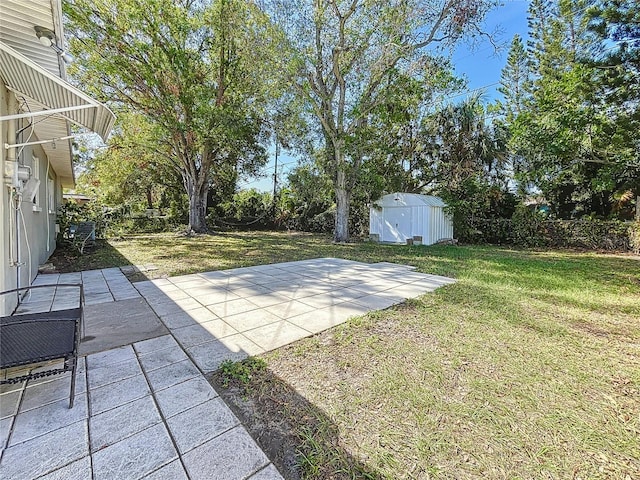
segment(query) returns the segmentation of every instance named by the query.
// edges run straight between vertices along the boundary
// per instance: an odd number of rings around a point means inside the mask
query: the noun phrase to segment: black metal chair
[[[0,384],[16,383],[71,371],[69,408],[73,407],[75,392],[76,373],[80,338],[84,334],[83,317],[84,294],[82,284],[59,284],[57,285],[43,285],[24,287],[3,292],[0,295],[15,294],[19,296],[21,292],[28,292],[35,289],[52,288],[56,289],[73,287],[79,289],[79,299],[77,308],[35,313],[15,314],[0,318],[0,369],[8,369],[57,360],[63,360],[63,365],[60,369],[55,366],[38,368],[30,370],[22,369],[13,377],[6,370],[0,379]]]
[[[73,245],[77,248],[80,254],[82,255],[87,244],[89,243],[93,244],[95,241],[95,222],[79,222],[75,227],[72,238]]]

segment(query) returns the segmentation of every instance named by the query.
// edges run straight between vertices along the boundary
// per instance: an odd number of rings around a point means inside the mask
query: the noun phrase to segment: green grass
[[[367,244],[334,245],[322,236],[275,233],[246,233],[199,237],[149,236],[110,243],[123,262],[158,265],[158,276],[318,257],[332,256],[368,262],[387,261],[415,265],[418,271],[453,276],[458,282],[394,308],[355,319],[342,326],[261,356],[268,367],[253,374],[248,395],[262,410],[257,414],[284,418],[297,441],[298,458],[305,478],[321,479],[336,478],[640,478],[640,258],[631,256],[561,251],[539,251],[489,247],[402,247]]]
[[[302,365],[289,349],[264,357],[276,376],[303,392],[310,404],[320,408],[338,429],[338,439],[350,456],[375,469],[380,477],[391,478],[567,478],[640,478],[640,286],[638,258],[555,252],[541,253],[465,247],[429,253],[449,258],[459,283],[393,309],[374,314],[325,334],[325,340],[307,339],[294,348],[307,347]],[[309,478],[331,478],[333,473],[325,471]],[[430,259],[419,270],[429,271]],[[352,460],[341,463],[352,469]]]

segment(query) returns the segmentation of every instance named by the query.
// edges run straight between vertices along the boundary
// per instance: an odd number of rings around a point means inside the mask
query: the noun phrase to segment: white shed
[[[452,219],[443,209],[447,206],[439,197],[407,193],[393,193],[384,196],[373,204],[370,209],[370,235],[382,242],[406,243],[408,239],[413,239],[420,236],[422,244],[431,245],[441,240],[453,238],[453,226]]]

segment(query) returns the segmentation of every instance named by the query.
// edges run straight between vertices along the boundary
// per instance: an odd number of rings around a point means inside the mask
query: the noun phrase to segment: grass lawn
[[[157,235],[114,242],[84,260],[95,267],[127,263],[157,265],[155,275],[176,274],[316,257],[331,256],[368,262],[385,261],[415,265],[419,271],[455,277],[458,282],[394,308],[357,318],[341,326],[262,356],[267,368],[256,370],[247,385],[236,380],[223,395],[234,404],[257,439],[289,478],[335,479],[342,478],[574,478],[640,478],[640,257],[559,251],[516,250],[494,247],[399,247],[368,244],[334,245],[325,237],[279,233],[244,233],[186,238]]]

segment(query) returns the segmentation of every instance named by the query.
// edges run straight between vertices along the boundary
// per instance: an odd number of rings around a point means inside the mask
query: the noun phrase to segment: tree
[[[449,63],[444,58],[431,58],[429,64],[423,67],[423,77],[407,74],[394,70],[390,72],[384,82],[384,90],[379,103],[372,111],[366,123],[357,130],[357,141],[363,156],[363,162],[359,174],[358,183],[354,188],[354,198],[360,196],[366,204],[374,201],[384,192],[402,191],[419,193],[433,181],[431,173],[431,160],[422,133],[423,122],[433,111],[438,98],[461,90],[464,85],[463,81],[453,76]]]
[[[454,226],[462,238],[466,237],[469,224],[475,218],[486,217],[491,210],[497,210],[502,196],[506,196],[507,184],[504,174],[505,145],[501,138],[487,121],[484,108],[479,95],[475,95],[457,104],[450,104],[426,118],[423,126],[422,133],[431,165],[430,175],[432,179],[429,186],[431,191],[442,197],[453,210]]]
[[[267,126],[263,121],[270,90],[275,84],[270,78],[274,31],[266,18],[254,4],[240,0],[215,0],[210,3],[191,0],[148,0],[133,2],[126,0],[71,0],[63,6],[68,21],[66,27],[72,34],[71,49],[78,59],[70,72],[98,98],[144,115],[152,127],[153,148],[164,155],[165,159],[180,176],[189,200],[189,230],[197,232],[206,231],[207,194],[216,171],[254,171],[267,160],[261,143]]]
[[[492,0],[447,0],[443,2],[431,0],[317,0],[272,2],[276,7],[273,12],[287,32],[295,53],[293,60],[295,67],[297,92],[304,98],[318,124],[325,155],[323,166],[332,179],[336,198],[334,241],[347,241],[349,237],[349,218],[351,198],[363,163],[364,150],[358,140],[359,131],[365,128],[375,108],[384,101],[385,80],[393,70],[419,75],[438,46],[450,46],[464,36],[482,34],[479,25],[488,9],[496,3]]]
[[[529,59],[520,35],[516,34],[513,38],[507,58],[507,62],[501,73],[500,87],[497,89],[504,96],[504,102],[500,102],[500,110],[506,117],[507,121],[511,121],[518,115],[525,110],[527,101],[529,100],[531,92],[531,83],[529,69]]]
[[[94,196],[100,205],[116,206],[141,209],[158,207],[160,199],[165,196],[168,190],[173,190],[180,187],[180,179],[176,172],[164,162],[164,155],[155,151],[148,139],[150,125],[141,114],[118,112],[118,126],[111,136],[109,148],[100,150],[97,154],[86,159],[78,176],[77,191]]]
[[[533,0],[530,7],[528,62],[531,76],[530,91],[524,99],[524,108],[507,112],[512,157],[516,176],[521,184],[542,192],[551,203],[554,214],[564,218],[591,215],[606,217],[612,214],[614,199],[629,183],[629,178],[638,178],[638,169],[631,160],[630,153],[637,150],[637,142],[628,127],[630,117],[616,103],[615,98],[625,91],[631,91],[638,82],[628,70],[617,79],[618,85],[604,81],[613,69],[599,65],[594,54],[609,49],[604,44],[612,42],[594,34],[599,29],[593,22],[593,7],[597,2],[582,0],[561,0],[555,1]],[[637,101],[625,104],[628,112],[637,111]],[[511,87],[505,87],[507,95],[514,93]]]
[[[593,49],[593,57],[581,60],[594,67],[596,90],[596,96],[607,110],[609,116],[615,119],[616,130],[610,135],[610,150],[615,151],[619,160],[612,165],[607,166],[607,181],[616,185],[614,196],[614,209],[620,217],[630,219],[634,216],[632,200],[640,195],[640,139],[637,134],[640,129],[640,110],[638,106],[640,99],[640,10],[636,1],[630,0],[600,0],[588,12],[588,29],[595,35],[596,43]]]

